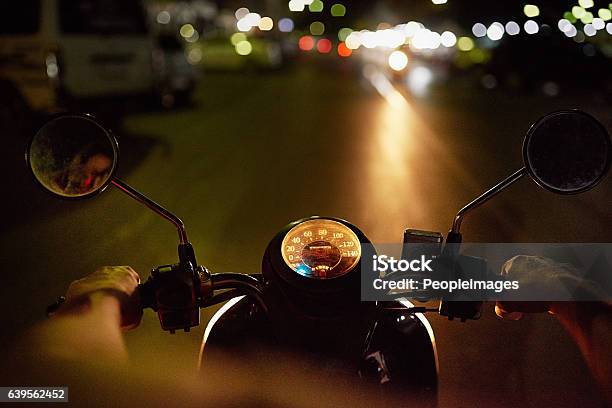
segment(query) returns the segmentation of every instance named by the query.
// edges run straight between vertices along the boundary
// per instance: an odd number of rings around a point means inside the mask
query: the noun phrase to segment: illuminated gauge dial
[[[342,276],[351,271],[360,260],[361,252],[361,246],[358,238],[352,230],[339,222],[326,219],[311,219],[295,226],[287,233],[282,242],[282,257],[288,266],[302,276],[315,279],[329,279]]]

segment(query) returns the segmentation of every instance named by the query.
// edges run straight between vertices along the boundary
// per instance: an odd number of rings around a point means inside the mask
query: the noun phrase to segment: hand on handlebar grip
[[[541,293],[544,299],[563,299],[563,293],[572,292],[579,288],[584,290],[595,291],[596,287],[591,287],[590,282],[580,279],[578,271],[571,264],[560,263],[548,258],[537,256],[518,255],[512,258],[503,264],[501,274],[509,279],[519,281],[520,286]],[[518,320],[522,318],[524,313],[538,313],[545,312],[554,313],[556,309],[567,302],[545,300],[541,301],[497,301],[495,308],[496,314],[504,319],[513,320]]]
[[[142,316],[142,309],[140,305],[139,293],[137,289],[140,282],[140,277],[130,266],[105,266],[98,269],[91,274],[81,279],[72,282],[67,290],[65,303],[61,308],[66,309],[74,306],[83,304],[89,301],[92,294],[102,292],[110,294],[116,297],[120,301],[121,315],[121,328],[130,329],[138,326]]]

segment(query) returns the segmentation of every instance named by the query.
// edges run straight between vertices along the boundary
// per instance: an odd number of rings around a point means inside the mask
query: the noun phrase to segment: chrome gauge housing
[[[287,232],[282,241],[280,250],[282,258],[287,266],[300,275],[312,279],[332,279],[340,277],[352,271],[359,262],[361,257],[361,244],[356,234],[346,225],[335,220],[322,218],[313,218],[297,224]]]

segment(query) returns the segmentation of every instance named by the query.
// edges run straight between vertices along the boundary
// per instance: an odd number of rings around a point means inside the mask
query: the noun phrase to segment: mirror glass
[[[35,178],[44,188],[57,195],[67,198],[80,198],[92,195],[102,190],[110,183],[116,167],[118,156],[118,150],[117,143],[113,136],[91,117],[86,115],[63,115],[55,118],[46,123],[35,135],[28,149],[26,157],[31,170]]]
[[[610,166],[611,154],[611,146],[610,137],[605,128],[593,117],[583,112],[577,111],[558,111],[550,114],[542,118],[531,127],[525,139],[523,146],[523,154],[526,168],[533,179],[541,186],[555,192],[565,194],[573,194],[588,190],[596,185],[605,175]]]

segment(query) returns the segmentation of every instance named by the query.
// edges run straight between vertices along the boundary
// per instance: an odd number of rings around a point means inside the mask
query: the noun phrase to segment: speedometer
[[[292,228],[284,237],[281,250],[283,259],[288,266],[302,276],[315,279],[329,279],[343,276],[352,270],[360,260],[361,254],[361,246],[358,238],[352,230],[340,222],[327,219],[312,219],[301,223]]]

